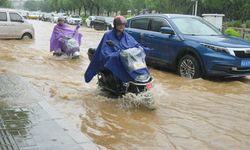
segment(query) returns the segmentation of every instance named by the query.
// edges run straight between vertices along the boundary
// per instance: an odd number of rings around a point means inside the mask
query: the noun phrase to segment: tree
[[[36,1],[30,0],[25,3],[25,7],[31,10],[36,10],[40,9],[40,10],[49,12],[54,11],[58,11],[56,12],[62,11],[70,13],[77,13],[80,15],[84,10],[84,15],[87,16],[87,14],[92,15],[99,15],[106,12],[108,16],[113,12],[117,13],[121,12],[122,15],[126,15],[128,10],[132,10],[132,14],[138,14],[145,10],[150,12],[150,11],[154,10],[159,13],[169,13],[192,14],[192,8],[195,3],[190,0],[125,0],[65,0],[44,0]],[[204,13],[220,13],[225,14],[227,20],[240,20],[244,21],[245,20],[250,19],[250,0],[199,0],[198,12],[198,16]],[[10,0],[0,0],[0,7],[10,6]]]
[[[8,7],[8,8],[12,7],[11,2],[8,0],[0,0],[0,7]]]
[[[32,11],[36,11],[40,9],[41,3],[40,1],[26,1],[24,5],[24,7]]]

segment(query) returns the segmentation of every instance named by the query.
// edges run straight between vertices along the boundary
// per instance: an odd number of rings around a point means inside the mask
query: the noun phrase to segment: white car
[[[114,19],[113,17],[105,17],[105,22],[110,25],[111,28],[115,28],[114,27],[113,23]]]
[[[34,29],[32,25],[25,20],[23,16],[18,13],[18,11],[11,9],[1,9],[0,7],[0,39],[30,39],[34,38]]]
[[[67,14],[63,13],[60,13],[56,14],[51,14],[51,20],[50,18],[51,22],[56,23],[57,22],[59,17],[63,17],[65,20],[66,21],[67,16],[68,18]]]
[[[85,20],[87,27],[92,27],[92,21],[96,19],[96,17],[94,16],[90,16]]]
[[[82,18],[80,16],[76,15],[73,15],[68,18],[67,19],[67,23],[73,25],[82,24]]]
[[[51,17],[51,21],[52,23],[56,23],[58,21],[59,15],[57,14],[52,14]]]

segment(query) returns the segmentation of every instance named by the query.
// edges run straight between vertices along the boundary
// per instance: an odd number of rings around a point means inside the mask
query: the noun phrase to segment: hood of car
[[[224,35],[214,36],[205,36],[187,35],[183,35],[184,40],[190,40],[202,43],[204,43],[219,46],[229,48],[250,48],[250,42],[249,42],[245,40],[240,38],[232,37]]]
[[[81,18],[70,18],[70,20],[79,21],[81,21]]]

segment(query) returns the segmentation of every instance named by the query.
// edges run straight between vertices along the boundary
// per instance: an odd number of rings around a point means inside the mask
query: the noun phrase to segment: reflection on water
[[[150,70],[155,79],[154,86],[153,95],[158,104],[158,108],[155,112],[140,108],[128,109],[122,107],[120,102],[113,98],[108,98],[102,94],[97,88],[96,79],[89,84],[83,83],[83,75],[86,68],[89,63],[86,53],[88,48],[97,46],[104,32],[97,32],[91,29],[83,28],[80,30],[83,34],[82,57],[78,60],[56,60],[48,51],[50,34],[54,25],[47,23],[33,21],[36,32],[36,39],[33,41],[0,41],[0,73],[11,72],[27,78],[47,96],[50,97],[50,102],[62,113],[68,116],[82,132],[86,133],[103,149],[188,149],[192,150],[196,149],[225,150],[235,149],[246,150],[250,149],[250,78],[230,79],[203,79],[191,80],[180,78],[176,74],[151,68]]]

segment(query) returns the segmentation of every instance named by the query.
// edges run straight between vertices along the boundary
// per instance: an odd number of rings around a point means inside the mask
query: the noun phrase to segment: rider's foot
[[[59,52],[55,52],[54,51],[53,56],[60,56],[64,53]]]
[[[72,54],[72,58],[76,58],[80,57],[80,53],[81,52],[77,51]]]

